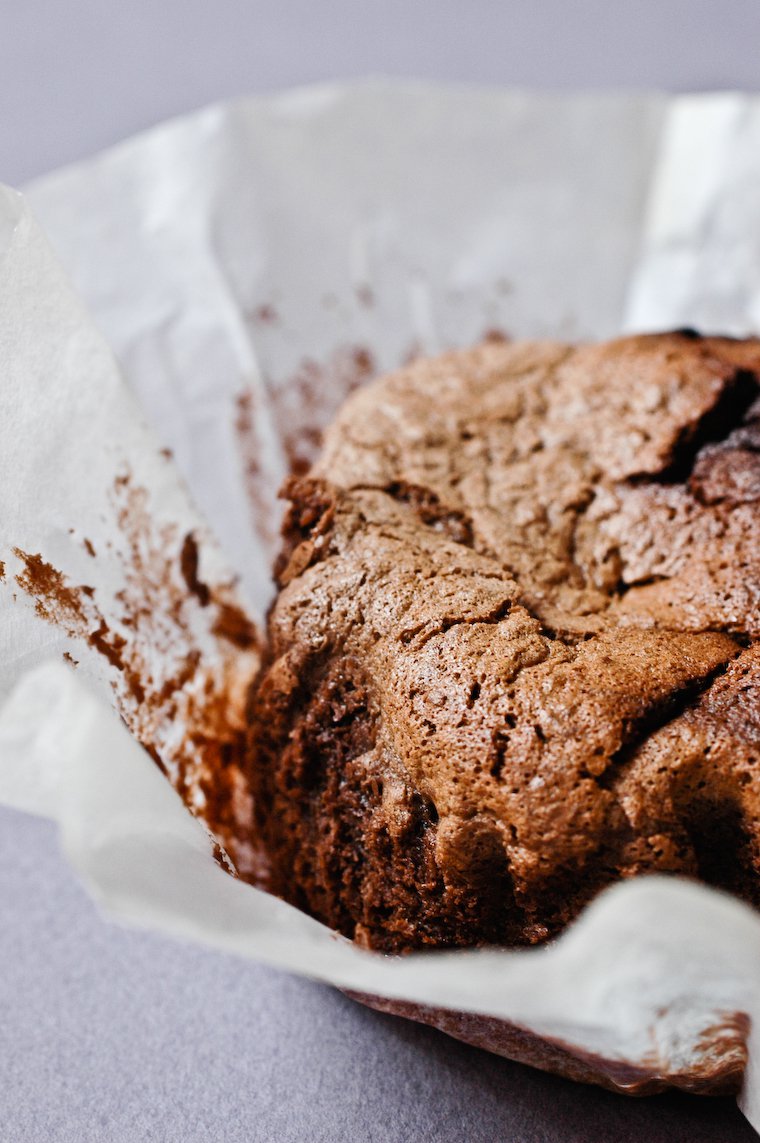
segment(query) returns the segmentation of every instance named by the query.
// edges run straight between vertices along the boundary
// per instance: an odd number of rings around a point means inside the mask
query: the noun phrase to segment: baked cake
[[[257,822],[271,856],[274,891],[343,933],[377,949],[537,943],[560,931],[605,884],[655,870],[699,878],[760,904],[760,773],[760,341],[705,338],[684,330],[593,345],[492,343],[413,364],[352,395],[326,436],[322,457],[306,477],[289,480],[285,548],[276,572],[280,590],[269,619],[269,655],[252,700],[251,763]]]

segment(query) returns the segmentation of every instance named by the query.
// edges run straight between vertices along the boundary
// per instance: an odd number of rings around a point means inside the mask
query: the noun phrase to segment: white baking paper
[[[190,502],[170,458],[160,449],[118,371],[110,351],[70,287],[21,196],[0,187],[0,230],[7,238],[0,256],[0,688],[5,693],[34,664],[66,654],[84,683],[112,703],[135,735],[157,752],[170,778],[202,817],[211,723],[224,716],[232,733],[243,718],[244,686],[259,664],[255,647],[244,648],[214,633],[221,619],[236,615],[241,606],[232,573]],[[187,588],[181,559],[189,537],[198,553],[196,575],[209,597],[205,602]],[[41,786],[29,787],[24,798],[42,797],[39,809],[47,812],[51,805]],[[23,773],[14,780],[14,790],[27,783]]]
[[[256,665],[256,649],[229,640],[218,620],[224,606],[261,615],[271,594],[268,571],[277,528],[276,486],[292,458],[309,459],[320,427],[352,384],[415,353],[473,341],[490,329],[514,335],[605,336],[622,327],[699,320],[682,284],[704,238],[698,210],[732,192],[707,162],[688,226],[682,225],[677,155],[698,152],[693,115],[711,125],[715,149],[741,103],[740,124],[758,115],[754,101],[724,97],[668,102],[661,97],[558,97],[368,83],[295,92],[274,99],[237,101],[167,125],[29,187],[29,200],[101,334],[78,301],[23,201],[8,191],[0,201],[0,532],[0,689],[13,691],[0,716],[0,800],[58,819],[68,858],[109,915],[263,960],[358,991],[507,1019],[594,1055],[639,1066],[652,1075],[688,1077],[707,1064],[736,1012],[751,1018],[750,1058],[742,1106],[753,1124],[760,1125],[760,973],[760,919],[739,901],[685,882],[647,877],[609,889],[554,945],[537,951],[434,954],[394,959],[363,952],[304,915],[226,873],[203,824],[205,761],[193,748],[200,694],[230,695],[230,724],[242,718],[239,699]],[[76,586],[81,616],[58,609],[28,581],[29,557],[37,553]],[[112,649],[122,637],[154,682],[148,718],[123,663],[92,650],[92,624],[105,624]],[[199,552],[198,591],[183,591],[183,560],[188,535]],[[746,198],[727,209],[737,244],[756,207]],[[749,257],[736,268],[734,287],[746,300],[758,266]],[[193,652],[202,655],[204,686],[180,670]],[[161,754],[180,799],[135,738]],[[142,609],[135,593],[148,568],[149,594]],[[741,135],[724,154],[742,160]],[[180,472],[211,530],[187,498]],[[743,164],[745,186],[753,186],[751,162]],[[739,321],[754,324],[749,301]],[[225,562],[243,579],[241,595]]]
[[[631,332],[675,326],[691,326],[705,332],[717,332],[740,336],[760,333],[760,102],[755,95],[721,94],[709,96],[682,97],[673,101],[664,122],[637,267],[632,280],[624,323]]]

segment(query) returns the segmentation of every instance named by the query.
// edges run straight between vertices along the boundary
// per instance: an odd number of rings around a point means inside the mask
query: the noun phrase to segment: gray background
[[[760,86],[760,6],[757,0],[327,0],[49,0],[0,0],[0,179],[14,185],[169,117],[235,94],[264,91],[316,80],[383,74],[456,81],[563,88],[662,87],[672,91],[728,87],[756,89]]]
[[[631,1101],[536,1073],[451,1042],[437,1033],[367,1011],[324,987],[149,935],[121,930],[102,921],[62,860],[52,826],[3,809],[0,813],[0,1142],[5,1143],[236,1140],[499,1141],[557,1143],[623,1141],[738,1141],[756,1138],[730,1102],[673,1096]],[[0,179],[15,185],[166,118],[217,99],[317,80],[378,74],[555,88],[659,87],[671,90],[760,87],[760,5],[757,0],[585,0],[498,4],[496,0],[389,0],[370,4],[349,0],[65,0],[0,1]]]

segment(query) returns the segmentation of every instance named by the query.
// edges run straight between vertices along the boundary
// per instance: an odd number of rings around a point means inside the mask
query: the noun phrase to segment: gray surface
[[[112,1141],[400,1140],[490,1141],[699,1143],[750,1140],[753,1134],[730,1103],[673,1097],[633,1102],[538,1074],[453,1043],[436,1033],[369,1012],[321,986],[104,923],[64,864],[51,825],[0,810],[0,1140],[4,1143]],[[524,0],[501,5],[494,0],[392,0],[359,7],[354,0],[136,0],[120,5],[99,0],[0,0],[0,179],[16,184],[167,117],[226,96],[321,79],[381,73],[453,80],[560,87],[639,86],[675,90],[760,86],[757,62],[760,16],[757,0],[656,0],[626,5],[605,0]]]
[[[666,1097],[632,1101],[547,1076],[463,1046],[434,1031],[366,1010],[331,989],[206,951],[104,923],[60,857],[52,825],[2,809],[0,813],[0,1138],[5,1143],[106,1143],[143,1140],[183,1143],[234,1141],[426,1141],[446,1143],[517,1141],[719,1143],[757,1138],[730,1101]]]

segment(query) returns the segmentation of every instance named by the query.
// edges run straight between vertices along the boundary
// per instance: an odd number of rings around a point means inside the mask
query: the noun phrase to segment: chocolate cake
[[[274,891],[350,937],[381,950],[539,942],[558,932],[607,883],[651,871],[700,878],[760,903],[760,341],[705,338],[684,330],[593,345],[492,343],[413,364],[352,395],[326,437],[322,457],[307,476],[289,480],[285,547],[276,572],[280,591],[269,618],[269,654],[251,702],[251,765],[257,821],[271,856]]]

